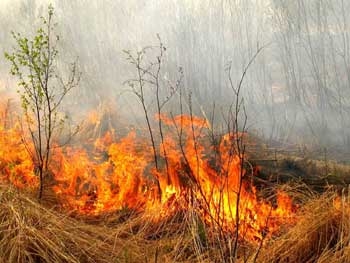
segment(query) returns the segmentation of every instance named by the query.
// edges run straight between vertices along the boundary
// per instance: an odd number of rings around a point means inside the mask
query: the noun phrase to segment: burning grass
[[[82,144],[55,148],[49,173],[44,176],[46,193],[41,204],[29,197],[38,184],[33,159],[28,154],[29,143],[24,144],[23,132],[16,123],[0,124],[0,217],[0,262],[200,262],[276,262],[326,262],[329,258],[335,262],[342,262],[347,258],[348,242],[350,238],[347,216],[350,205],[347,197],[338,198],[333,191],[316,198],[310,198],[312,192],[305,184],[288,191],[277,184],[268,184],[268,191],[262,182],[257,188],[254,167],[242,165],[238,154],[232,152],[231,144],[237,135],[229,134],[221,135],[214,146],[204,135],[210,128],[205,120],[192,116],[180,115],[172,118],[160,116],[164,126],[164,139],[158,150],[160,167],[154,167],[150,144],[133,130],[125,136],[120,136],[112,129],[107,130],[104,136],[88,140]],[[297,215],[293,201],[297,201],[301,208]],[[238,240],[238,249],[232,249]],[[298,173],[304,172],[298,165]]]
[[[26,194],[21,193],[16,189],[10,186],[0,185],[0,262],[14,262],[21,263],[27,262],[123,262],[190,262],[200,259],[204,262],[212,262],[208,258],[213,255],[215,250],[209,247],[199,251],[194,242],[198,235],[197,231],[198,217],[194,217],[189,211],[179,213],[161,221],[156,224],[148,215],[126,211],[95,217],[82,217],[78,219],[53,209],[48,209]]]
[[[152,150],[147,140],[132,130],[124,137],[118,138],[113,130],[108,130],[103,137],[79,145],[53,148],[49,171],[44,175],[45,190],[54,192],[58,204],[70,213],[74,212],[81,216],[96,216],[128,209],[144,213],[156,223],[182,211],[194,209],[206,225],[221,229],[222,232],[235,232],[239,223],[239,236],[252,242],[259,242],[266,235],[271,235],[278,231],[281,219],[290,217],[293,212],[293,205],[286,195],[279,192],[273,203],[258,197],[255,187],[244,177],[248,172],[241,162],[239,154],[234,152],[233,145],[236,135],[227,134],[220,137],[217,145],[212,145],[205,135],[210,130],[207,120],[193,116],[179,115],[173,117],[159,116],[164,126],[164,139],[159,145],[158,153],[159,163],[158,167],[154,165]],[[0,160],[1,176],[0,180],[28,190],[28,185],[34,189],[37,187],[35,158],[28,153],[28,148],[33,147],[16,122],[12,127],[0,127]]]
[[[49,209],[12,187],[1,185],[0,190],[0,262],[134,262],[222,262],[223,252],[214,229],[206,227],[200,216],[195,210],[183,211],[155,223],[153,219],[143,213],[136,213],[130,210],[125,210],[96,217],[73,217],[53,209]],[[262,244],[241,244],[238,256],[237,262],[348,262],[350,258],[349,248],[350,236],[350,198],[347,194],[340,195],[333,191],[329,191],[309,199],[301,208],[297,215],[297,223],[293,226],[287,226],[278,236],[271,239],[266,239]]]

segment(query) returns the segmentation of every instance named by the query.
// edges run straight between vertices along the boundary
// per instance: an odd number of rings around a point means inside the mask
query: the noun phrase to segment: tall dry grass
[[[7,185],[0,187],[0,262],[32,263],[45,262],[121,262],[126,263],[147,262],[151,263],[190,262],[206,263],[211,262],[222,262],[222,254],[220,250],[220,242],[215,242],[215,233],[200,221],[194,211],[182,211],[175,215],[159,222],[155,222],[153,218],[140,214],[134,214],[129,211],[120,212],[89,220],[65,215],[56,210],[50,209],[31,198],[26,194],[20,193],[15,189]],[[309,196],[309,200],[301,207],[297,215],[297,221],[295,225],[287,229],[279,237],[264,241],[256,258],[257,245],[242,244],[239,258],[231,262],[248,262],[274,263],[315,262],[321,263],[332,262],[350,262],[350,195],[345,191],[340,194],[336,191],[330,190],[323,194]]]
[[[350,262],[350,196],[344,192],[340,195],[335,191],[327,191],[327,192],[310,200],[301,209],[297,219],[297,223],[284,234],[278,238],[267,243],[262,250],[258,258],[257,262],[268,263],[280,262],[278,263],[311,262],[325,263],[328,262]]]
[[[161,221],[156,222],[152,217],[137,213],[135,214],[130,211],[123,211],[94,218],[90,218],[74,215],[68,215],[55,209],[48,209],[49,204],[40,204],[27,193],[20,192],[15,188],[8,185],[0,185],[0,263],[21,263],[62,262],[68,263],[87,262],[106,263],[112,262],[135,263],[144,262],[155,263],[160,262],[164,263],[173,262],[192,262],[197,258],[194,252],[192,238],[188,231],[188,222],[186,214],[182,212]]]
[[[8,186],[0,186],[0,263],[16,262],[20,263],[29,262],[27,263],[49,262],[65,262],[69,263],[78,262],[117,262],[118,258],[123,258],[124,249],[127,245],[129,251],[135,251],[135,256],[137,259],[137,248],[133,248],[133,243],[115,238],[115,233],[106,227],[87,224],[46,208],[27,196]]]

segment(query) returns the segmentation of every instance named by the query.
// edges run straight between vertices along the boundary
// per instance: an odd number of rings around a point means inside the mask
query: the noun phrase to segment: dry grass
[[[220,249],[220,242],[214,240],[215,234],[212,229],[203,228],[194,211],[185,211],[160,222],[156,222],[148,216],[127,210],[94,218],[87,218],[68,216],[56,210],[46,208],[49,204],[39,204],[27,194],[20,193],[10,186],[0,186],[0,263],[10,262],[69,262],[121,262],[126,263],[147,262],[151,263],[190,262],[223,262],[222,253]],[[292,195],[294,189],[296,199],[303,199],[303,204],[297,215],[297,222],[294,226],[284,230],[284,234],[276,238],[265,241],[256,259],[254,254],[259,250],[257,245],[242,244],[240,249],[246,249],[238,254],[242,257],[231,262],[292,263],[297,262],[350,262],[350,196],[344,191],[340,196],[338,191],[330,190],[321,195],[303,194],[303,188],[283,189]]]
[[[48,204],[40,204],[26,193],[21,193],[12,187],[0,185],[0,263],[15,263],[62,262],[72,263],[77,262],[121,262],[125,263],[152,262],[192,262],[198,256],[194,253],[192,237],[188,230],[188,221],[184,212],[156,224],[148,215],[128,213],[129,211],[106,215],[98,218],[79,218],[75,216],[69,216],[56,210],[47,208]]]
[[[309,201],[301,210],[296,225],[279,238],[268,243],[262,250],[257,262],[267,262],[271,263],[276,262],[291,262],[350,262],[350,198],[344,194],[341,197],[333,191],[328,191],[321,196]]]
[[[106,227],[87,224],[60,214],[52,210],[47,209],[30,198],[19,193],[12,188],[2,186],[0,189],[0,262],[63,262],[118,262],[118,258],[123,258],[125,253],[125,248],[127,245],[130,256],[137,258],[138,249],[132,247],[133,243],[120,240],[115,238],[115,233]],[[131,254],[134,250],[135,255]]]

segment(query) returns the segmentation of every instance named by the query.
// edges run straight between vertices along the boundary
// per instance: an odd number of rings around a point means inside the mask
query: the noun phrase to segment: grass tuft
[[[296,225],[289,229],[285,234],[274,240],[269,242],[262,250],[257,262],[277,262],[281,263],[294,262],[350,262],[350,197],[344,194],[340,197],[336,192],[331,190],[317,197],[316,197],[303,206],[300,212]]]

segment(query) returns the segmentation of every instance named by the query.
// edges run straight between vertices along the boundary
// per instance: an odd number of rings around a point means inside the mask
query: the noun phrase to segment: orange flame
[[[10,182],[14,185],[20,188],[28,187],[26,188],[36,187],[38,184],[38,180],[34,173],[34,166],[28,150],[31,146],[24,143],[25,138],[23,137],[18,121],[9,126],[8,113],[8,105],[0,105],[0,178],[0,182]]]
[[[208,225],[219,225],[230,232],[239,224],[240,235],[250,240],[261,240],[266,234],[278,231],[280,222],[291,216],[294,208],[290,198],[282,192],[278,193],[275,206],[258,198],[254,187],[245,180],[246,172],[243,168],[242,157],[236,154],[232,145],[233,135],[224,135],[214,148],[204,134],[209,128],[207,121],[197,117],[180,115],[172,118],[158,116],[164,127],[164,140],[159,145],[157,156],[159,163],[158,170],[154,164],[153,153],[148,141],[138,137],[134,131],[118,141],[114,140],[114,132],[110,131],[94,142],[94,152],[88,151],[81,147],[56,148],[52,167],[55,183],[53,190],[61,198],[63,206],[79,213],[92,215],[119,210],[127,207],[160,218],[181,210],[197,208]],[[29,185],[36,186],[38,182],[35,176],[33,163],[21,139],[21,133],[18,128],[5,129],[0,123],[0,181],[10,181],[19,187]]]
[[[137,210],[141,210],[152,215],[156,211],[158,217],[167,216],[174,212],[194,206],[198,206],[208,224],[220,223],[227,230],[233,229],[238,221],[242,233],[250,240],[261,240],[265,231],[272,233],[278,230],[279,219],[291,215],[294,208],[289,197],[282,193],[277,194],[277,204],[274,206],[257,198],[255,188],[240,178],[245,176],[245,171],[241,169],[241,158],[232,152],[230,141],[232,136],[227,135],[223,137],[216,151],[210,146],[205,137],[204,131],[208,129],[208,125],[206,121],[197,117],[189,116],[177,116],[171,119],[160,115],[160,119],[166,127],[163,145],[159,145],[158,156],[161,167],[157,170],[154,165],[151,147],[133,132],[118,142],[110,143],[111,135],[107,133],[105,137],[98,140],[98,150],[105,153],[105,160],[99,160],[88,155],[84,150],[70,149],[61,154],[61,167],[55,172],[57,183],[54,190],[66,200],[65,205],[82,213],[93,214],[117,210],[127,207]],[[238,194],[240,191],[240,200],[237,200]]]

